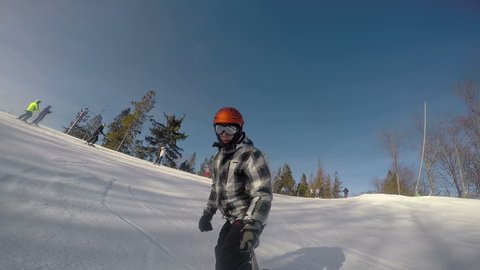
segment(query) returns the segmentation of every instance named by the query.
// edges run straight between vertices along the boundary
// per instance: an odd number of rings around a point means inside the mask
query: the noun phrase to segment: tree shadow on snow
[[[287,253],[283,255],[273,258],[269,264],[268,261],[266,266],[272,265],[271,269],[280,270],[339,270],[345,260],[345,256],[341,248],[337,247],[311,247],[309,248],[303,248],[296,251]]]

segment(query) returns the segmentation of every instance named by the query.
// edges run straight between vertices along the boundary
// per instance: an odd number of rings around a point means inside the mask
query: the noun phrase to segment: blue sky
[[[157,90],[157,105],[152,115],[162,121],[163,113],[185,115],[184,130],[190,137],[180,144],[186,157],[196,151],[198,164],[216,150],[210,146],[215,138],[211,124],[213,114],[222,106],[234,106],[244,114],[246,132],[256,145],[268,155],[273,172],[284,163],[290,164],[297,181],[303,172],[308,176],[316,171],[319,158],[326,171],[332,175],[336,170],[344,183],[354,194],[371,189],[371,178],[384,177],[390,163],[377,144],[378,133],[386,128],[414,129],[414,116],[422,113],[423,101],[427,102],[430,120],[436,120],[446,115],[463,113],[464,108],[453,92],[454,86],[466,79],[479,80],[480,59],[480,5],[477,1],[176,1],[0,1],[0,109],[19,115],[29,101],[38,98],[53,106],[54,112],[41,123],[59,129],[69,123],[81,107],[88,107],[92,113],[102,113],[106,123],[150,89]],[[404,158],[403,164],[416,166],[418,159],[413,148]]]

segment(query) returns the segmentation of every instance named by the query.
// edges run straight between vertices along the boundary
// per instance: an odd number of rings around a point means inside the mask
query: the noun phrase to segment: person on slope
[[[42,110],[39,114],[36,119],[34,119],[31,123],[38,126],[38,123],[42,120],[43,120],[46,115],[52,113],[51,108],[53,106],[49,105],[47,107]]]
[[[212,185],[207,204],[199,221],[199,231],[204,232],[213,230],[211,219],[218,209],[226,220],[219,234],[217,244],[215,248],[216,270],[250,270],[252,267],[250,263],[250,250],[259,246],[259,237],[265,225],[270,211],[272,199],[272,187],[270,170],[266,159],[261,151],[254,147],[252,141],[248,139],[243,131],[244,120],[239,111],[230,107],[220,109],[214,116],[213,125],[218,141],[213,146],[218,147],[218,151],[214,156],[212,168]]]
[[[39,111],[39,105],[41,102],[41,101],[37,99],[29,104],[27,107],[27,108],[23,114],[17,117],[17,119],[19,119],[25,122],[28,119],[32,116],[35,111]]]
[[[88,144],[91,145],[95,144],[97,142],[100,133],[104,136],[106,135],[103,132],[103,130],[105,126],[105,124],[101,124],[95,131],[92,136],[87,141]]]
[[[209,165],[206,165],[204,169],[204,173],[203,176],[207,178],[210,178],[211,174],[210,167]]]
[[[166,151],[164,146],[163,146],[159,149],[158,154],[158,156],[155,161],[154,164],[158,164],[161,165],[161,162],[163,158],[166,154]]]

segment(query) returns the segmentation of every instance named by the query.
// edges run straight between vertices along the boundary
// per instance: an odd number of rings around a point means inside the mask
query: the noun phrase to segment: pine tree
[[[102,124],[102,118],[101,114],[98,114],[87,123],[85,128],[87,132],[86,133],[82,139],[87,139],[91,137],[96,129]]]
[[[397,189],[397,179],[396,174],[389,170],[385,179],[384,184],[383,182],[382,192],[386,194],[398,194]]]
[[[308,197],[309,191],[308,183],[307,182],[307,178],[305,174],[302,174],[300,181],[297,188],[297,196],[304,197]]]
[[[133,113],[128,115],[127,115],[123,118],[121,122],[122,132],[123,133],[119,134],[119,138],[117,146],[112,150],[115,150],[123,153],[130,154],[130,149],[132,145],[134,139],[135,139],[133,135],[132,128],[134,125],[135,119]]]
[[[283,186],[282,179],[281,174],[282,176],[282,172],[281,168],[278,168],[277,173],[276,171],[275,176],[273,179],[272,184],[273,192],[279,194],[281,193],[281,190]]]
[[[68,127],[64,127],[64,133],[67,133],[69,129],[70,131],[68,134],[72,136],[77,138],[82,139],[87,135],[88,135],[88,131],[87,122],[89,118],[90,118],[88,109],[85,108],[76,114],[76,116],[70,123]],[[77,119],[78,119],[74,127],[70,129]],[[82,118],[80,116],[83,114]]]
[[[408,196],[414,196],[414,186],[406,181],[413,177],[413,171],[411,171],[407,168],[401,168],[399,173],[403,172],[403,176],[398,177],[398,175],[391,170],[389,170],[386,177],[380,184],[380,188],[379,192],[387,194],[398,194],[398,190],[400,190],[401,194]],[[399,177],[402,180],[398,180]],[[400,183],[400,186],[397,184]]]
[[[183,161],[179,166],[179,168],[180,170],[192,173],[194,173],[195,169],[195,165],[196,153],[192,153],[194,154],[190,157],[190,159]]]
[[[135,140],[136,137],[141,134],[143,125],[146,120],[153,118],[148,114],[155,106],[155,96],[156,94],[154,90],[150,90],[142,97],[141,101],[136,102],[132,102],[133,107],[134,105],[134,110],[132,114],[124,118],[124,124],[127,128],[125,133],[116,150],[130,155],[134,152]]]
[[[152,149],[147,146],[144,145],[143,140],[140,140],[136,139],[133,145],[133,156],[134,156],[140,159],[146,160],[153,161],[155,157],[155,153],[152,150]]]
[[[295,181],[292,174],[291,170],[288,164],[284,164],[284,166],[278,171],[276,176],[275,177],[273,182],[273,186],[275,193],[293,195],[295,194]]]
[[[319,162],[317,172],[315,176],[311,185],[312,190],[313,188],[314,196],[317,197],[322,197],[322,196],[324,193],[324,182],[326,177],[325,176],[324,171],[320,162],[319,160]]]
[[[334,183],[332,191],[332,194],[333,198],[339,198],[341,197],[342,187],[342,183],[339,178],[338,173],[339,172],[335,172]]]
[[[284,167],[282,175],[283,174],[284,189],[285,187],[286,189],[287,194],[292,195],[294,195],[295,185],[295,181],[293,177],[292,172],[288,164],[285,164]]]
[[[180,132],[181,127],[182,123],[185,117],[185,115],[181,118],[177,119],[175,115],[168,115],[164,114],[166,120],[165,124],[158,122],[151,118],[152,127],[150,127],[151,136],[146,136],[145,139],[148,144],[151,148],[157,149],[162,146],[165,146],[166,153],[165,160],[165,164],[169,167],[176,168],[175,160],[181,158],[182,156],[183,149],[176,145],[178,142],[184,140],[189,136],[184,133]]]
[[[192,170],[189,172],[194,173],[196,164],[196,153],[194,152],[190,158],[189,161],[189,163],[192,169]]]
[[[127,126],[125,126],[126,120],[125,120],[130,114],[131,109],[129,108],[125,108],[127,109],[122,110],[119,115],[116,116],[112,122],[108,127],[108,131],[105,136],[103,142],[103,146],[104,146],[110,149],[117,149],[123,137],[127,130]]]
[[[322,191],[323,191],[321,195],[322,198],[332,198],[332,192],[331,194],[332,188],[332,183],[331,176],[329,175],[327,175],[326,180],[325,178],[324,185]]]

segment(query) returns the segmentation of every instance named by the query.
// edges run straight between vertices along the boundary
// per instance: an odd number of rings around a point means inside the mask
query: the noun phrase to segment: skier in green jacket
[[[17,119],[19,119],[25,122],[29,118],[33,115],[33,112],[38,111],[39,111],[39,104],[42,102],[38,99],[33,102],[30,103],[27,108],[23,114],[17,117]]]

